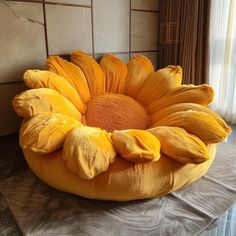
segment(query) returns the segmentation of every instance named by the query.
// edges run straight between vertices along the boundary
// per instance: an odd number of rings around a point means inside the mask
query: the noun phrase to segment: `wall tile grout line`
[[[137,11],[141,12],[154,13],[159,13],[159,10],[152,10],[138,9],[131,9],[131,11]]]
[[[145,53],[158,52],[158,50],[134,50],[136,51],[131,51],[131,53]]]
[[[89,55],[94,56],[106,54],[111,54],[116,55],[123,54],[142,53],[151,53],[155,52],[158,53],[158,50],[141,50],[139,51],[130,51],[114,52],[101,52],[91,53],[85,52]],[[58,56],[64,57],[68,57],[71,55],[69,54],[60,54]],[[49,56],[55,56],[55,54],[49,54]]]
[[[45,1],[45,4],[55,5],[64,6],[71,6],[75,7],[88,8],[93,8],[89,5],[77,4],[73,3],[75,4],[71,3],[67,3],[55,2]]]
[[[93,0],[91,0],[91,26],[92,40],[92,55],[94,59],[94,26],[93,11]]]
[[[106,52],[90,53],[86,53],[89,55],[94,56],[98,56],[107,54],[120,55],[124,54],[143,53],[158,53],[158,50],[144,50],[142,51],[130,51],[114,52]],[[23,83],[23,80],[19,80],[19,81],[0,82],[0,87],[1,85],[14,84],[19,83]],[[63,57],[68,57],[69,59],[71,55],[69,54],[60,54],[55,56],[58,56]],[[50,56],[54,56],[56,55],[52,54],[47,55]]]
[[[48,42],[47,27],[46,11],[46,9],[45,0],[43,0],[43,4],[42,2],[43,6],[43,10],[44,24],[45,39],[46,50],[47,58],[49,54]]]
[[[31,0],[11,0],[12,2],[16,2],[29,3],[41,3],[44,1],[42,0],[35,1]]]
[[[68,3],[56,2],[52,2],[49,0],[50,1],[39,0],[33,1],[35,0],[10,0],[14,2],[30,3],[41,3],[45,2],[45,4],[55,5],[66,6],[71,6],[85,8],[91,8],[91,6],[89,5],[84,4]]]
[[[18,80],[20,81],[14,81],[4,82],[0,82],[0,87],[1,85],[5,85],[14,84],[23,83],[23,80]]]
[[[131,57],[131,0],[129,0],[129,60]]]

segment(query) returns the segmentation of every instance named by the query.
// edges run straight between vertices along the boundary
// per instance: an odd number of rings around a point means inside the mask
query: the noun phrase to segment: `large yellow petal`
[[[57,91],[73,103],[78,110],[82,113],[86,112],[85,111],[85,106],[81,100],[80,96],[78,94],[74,88],[62,77],[52,72],[43,70],[27,70],[24,74],[23,78],[25,83],[28,87],[33,89],[36,88],[46,88],[53,89]]]
[[[116,153],[113,147],[109,134],[105,131],[98,128],[86,127],[85,126],[80,128],[76,128],[69,133],[64,144],[63,151],[63,157],[69,169],[84,179],[91,179],[100,173],[106,171],[108,168],[110,163],[113,163],[116,159]]]
[[[89,100],[91,96],[87,82],[84,74],[82,70],[77,66],[72,63],[67,61],[63,59],[58,56],[50,56],[47,60],[46,65],[46,69],[55,73],[61,76],[67,80],[76,90],[79,94],[81,98],[85,103]]]
[[[231,129],[221,117],[216,113],[210,109],[201,105],[193,103],[177,103],[179,104],[174,104],[164,108],[157,112],[153,114],[152,119],[152,123],[155,123],[167,116],[179,111],[186,111],[191,110],[195,111],[204,112],[208,114],[214,118],[224,130],[224,131],[228,133],[232,130]]]
[[[128,95],[135,98],[136,97],[139,90],[140,90],[144,83],[147,78],[154,70],[153,66],[150,60],[144,56],[140,55],[136,55],[138,56],[134,56],[129,60],[128,65],[128,74],[125,86],[125,89],[124,94]]]
[[[97,62],[91,57],[83,52],[78,50],[79,51],[73,51],[71,55],[71,61],[75,64],[80,67],[84,74],[88,83],[90,91],[93,96],[97,96],[101,94],[105,93],[105,76],[101,68]]]
[[[21,147],[25,149],[29,149],[35,152],[42,154],[46,154],[54,151],[61,147],[62,147],[67,134],[73,128],[82,126],[82,124],[77,120],[62,114],[56,113],[46,112],[35,116],[23,123],[20,132],[20,143]]]
[[[203,142],[208,143],[217,143],[223,141],[227,136],[227,134],[215,119],[211,116],[204,112],[193,111],[189,110],[190,111],[181,111],[173,113],[156,122],[153,126],[153,127],[162,126],[174,126],[183,128],[190,133],[194,134],[200,138]]]
[[[169,91],[169,90],[180,86],[182,82],[182,70],[180,66],[176,66],[170,65],[166,67],[150,74],[137,94],[136,99],[145,105],[148,105],[156,100]]]
[[[106,92],[118,93],[121,94],[123,93],[127,75],[127,65],[120,60],[112,55],[105,55],[100,62],[100,65],[105,75],[106,79]]]
[[[188,134],[184,129],[177,127],[170,127],[160,126],[155,128],[147,130],[160,140],[161,144],[161,153],[165,154],[169,157],[181,163],[194,163],[196,164],[201,163],[209,159],[207,149],[204,143],[198,138],[194,135]]]
[[[54,90],[46,88],[41,88],[37,89],[31,89],[24,92],[16,96],[13,100],[12,104],[15,110],[18,115],[25,118],[29,118],[38,114],[49,111],[52,112],[64,114],[72,117],[78,120],[81,120],[81,114],[72,103],[58,92]]]
[[[180,103],[196,103],[205,106],[212,102],[214,94],[213,88],[208,85],[204,84],[205,85],[194,86],[196,85],[183,85],[179,87],[172,89],[161,97],[161,98],[155,101],[149,105],[147,107],[148,111],[153,115],[156,112],[164,108],[173,104]]]
[[[160,156],[160,143],[158,139],[150,133],[143,130],[136,130],[131,130],[113,131],[112,135],[112,139],[116,150],[119,154],[121,156],[127,160],[130,161],[137,163],[141,163],[159,160]]]

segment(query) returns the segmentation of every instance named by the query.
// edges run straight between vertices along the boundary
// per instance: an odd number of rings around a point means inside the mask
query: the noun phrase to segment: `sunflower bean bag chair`
[[[174,191],[195,181],[205,174],[214,159],[217,143],[225,139],[230,131],[229,127],[217,114],[206,107],[213,99],[213,89],[208,85],[182,85],[182,71],[180,67],[171,65],[154,72],[153,66],[147,58],[141,55],[132,57],[127,65],[117,58],[111,55],[104,56],[99,64],[91,57],[81,51],[74,51],[71,55],[71,63],[57,56],[50,56],[46,63],[46,70],[30,70],[26,71],[23,78],[25,83],[30,89],[16,96],[13,101],[13,106],[17,114],[24,118],[20,131],[20,144],[23,150],[25,158],[33,172],[42,180],[51,186],[57,189],[89,198],[123,201],[156,197]]]

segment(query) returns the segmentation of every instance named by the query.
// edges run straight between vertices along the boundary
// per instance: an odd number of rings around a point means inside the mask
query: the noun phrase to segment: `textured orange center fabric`
[[[106,93],[108,94],[101,95],[90,100],[87,104],[87,110],[85,114],[87,125],[94,127],[98,127],[106,130],[107,131],[119,130],[130,129],[146,129],[149,125],[149,117],[145,109],[136,101],[131,97],[120,94]]]

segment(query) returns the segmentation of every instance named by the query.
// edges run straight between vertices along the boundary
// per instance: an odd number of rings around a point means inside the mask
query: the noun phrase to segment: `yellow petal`
[[[12,104],[15,110],[18,115],[25,118],[29,118],[38,114],[49,111],[52,112],[64,114],[72,117],[78,120],[81,120],[81,114],[72,103],[58,92],[54,90],[46,88],[41,88],[37,89],[31,89],[24,92],[16,96],[13,100]]]
[[[71,57],[71,61],[76,65],[80,67],[84,74],[88,83],[90,91],[93,96],[97,96],[101,94],[105,93],[105,76],[102,70],[97,62],[91,57],[83,52],[78,50],[79,51],[73,51]]]
[[[94,178],[98,174],[107,170],[109,166],[109,164],[114,162],[116,158],[116,153],[113,147],[109,134],[105,131],[98,128],[86,127],[85,126],[80,128],[76,128],[69,133],[64,144],[63,151],[63,157],[69,169],[84,179],[90,179]]]
[[[165,117],[159,121],[154,124],[153,127],[162,126],[174,126],[183,128],[190,133],[194,134],[200,138],[203,142],[208,143],[217,143],[222,141],[226,138],[227,134],[213,117],[204,112],[193,111],[189,110],[190,111],[182,111],[173,113]]]
[[[209,159],[208,153],[205,144],[198,138],[194,135],[188,134],[184,129],[176,127],[167,127],[161,126],[151,129],[147,130],[160,140],[161,144],[161,153],[162,153],[175,160],[181,163],[194,163],[196,164],[201,163]]]
[[[196,103],[201,105],[206,106],[213,101],[213,99],[214,93],[212,88],[208,85],[207,86],[206,84],[197,86],[191,85],[183,85],[179,87],[172,89],[161,97],[161,98],[155,101],[149,105],[147,107],[148,111],[152,114],[164,108],[173,104],[182,103]]]
[[[91,96],[87,82],[84,74],[80,68],[72,63],[67,61],[63,59],[58,56],[50,56],[47,60],[46,65],[46,69],[55,73],[61,76],[67,80],[76,90],[80,96],[82,100],[86,103],[90,98]]]
[[[135,98],[137,96],[137,92],[140,90],[144,83],[147,78],[154,70],[153,66],[150,60],[144,56],[140,55],[136,55],[138,56],[134,56],[129,60],[128,65],[128,75],[126,81],[124,94],[131,96]]]
[[[62,147],[67,134],[72,128],[83,126],[80,122],[72,118],[62,114],[47,112],[35,116],[23,123],[20,132],[20,143],[21,147],[25,149],[29,149],[35,152],[42,154],[46,154],[54,151],[61,147]]]
[[[159,160],[160,156],[160,143],[158,139],[150,133],[143,130],[123,130],[121,131],[113,131],[112,135],[112,139],[116,150],[119,154],[121,156],[127,160],[130,161],[137,163],[141,163],[146,162],[155,161]]]
[[[46,88],[53,89],[57,91],[73,103],[78,110],[82,113],[86,112],[85,111],[85,107],[80,97],[74,88],[62,77],[54,73],[49,71],[37,70],[27,70],[24,74],[23,78],[25,83],[28,87],[33,89],[36,88]]]
[[[139,101],[145,105],[148,105],[156,100],[169,91],[169,90],[180,86],[182,81],[182,70],[180,66],[176,66],[170,65],[166,67],[155,72],[151,73],[145,81],[142,87],[139,91],[136,97],[138,101]]]
[[[118,93],[121,94],[123,93],[127,75],[127,65],[120,60],[112,55],[105,55],[100,62],[100,66],[102,69],[105,75],[106,79],[106,92]]]
[[[179,104],[174,104],[164,108],[157,112],[153,114],[152,119],[152,123],[156,123],[157,122],[163,118],[173,113],[180,111],[186,111],[191,110],[195,111],[204,112],[213,117],[224,130],[224,131],[228,133],[232,130],[231,129],[221,117],[216,113],[208,108],[198,104],[192,103],[177,103]]]

